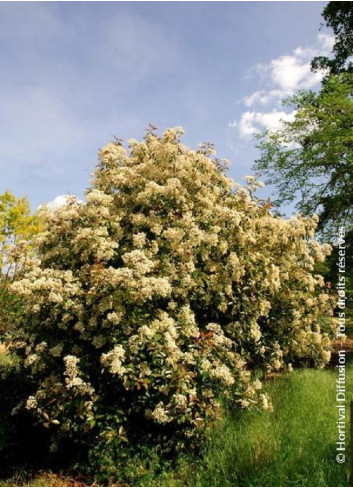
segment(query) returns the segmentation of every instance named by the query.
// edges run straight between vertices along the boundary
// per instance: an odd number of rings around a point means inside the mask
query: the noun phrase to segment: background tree
[[[255,168],[267,176],[267,183],[277,186],[278,194],[275,202],[278,206],[296,201],[297,210],[306,215],[316,213],[320,216],[319,229],[327,239],[331,239],[338,222],[351,230],[353,223],[353,196],[351,191],[353,183],[353,101],[351,96],[353,88],[353,78],[351,74],[343,74],[336,76],[331,76],[319,93],[301,91],[286,102],[296,110],[295,121],[283,123],[282,128],[275,132],[266,132],[260,136],[258,147],[261,151],[260,156],[256,161]]]
[[[332,28],[335,38],[333,49],[333,58],[322,56],[315,57],[312,62],[312,67],[314,70],[323,69],[328,69],[330,74],[339,74],[343,72],[353,73],[353,63],[352,59],[353,47],[353,6],[352,2],[346,1],[331,1],[326,6],[322,14],[327,27]]]
[[[9,290],[9,286],[18,275],[21,268],[21,264],[26,252],[31,246],[32,238],[39,232],[40,226],[39,220],[36,216],[31,214],[29,201],[26,197],[16,198],[11,192],[7,191],[0,195],[0,269],[1,273],[0,278],[0,338],[5,339],[14,323],[18,311],[19,303],[17,296]]]
[[[305,215],[318,214],[320,219],[318,229],[321,237],[335,243],[335,235],[338,226],[346,226],[347,290],[352,289],[353,273],[349,265],[352,261],[353,219],[353,199],[352,195],[353,173],[352,149],[353,143],[353,65],[352,61],[353,47],[353,4],[349,2],[329,2],[322,13],[327,25],[333,29],[335,39],[331,58],[322,56],[314,58],[312,62],[312,70],[327,70],[319,93],[302,91],[284,102],[295,109],[295,119],[291,122],[283,123],[282,128],[274,133],[267,132],[259,136],[260,157],[255,163],[255,169],[267,177],[267,183],[275,185],[278,193],[275,203],[279,206],[295,202],[298,210]],[[328,260],[325,277],[334,282],[337,277],[337,248]],[[352,301],[352,292],[347,296]]]

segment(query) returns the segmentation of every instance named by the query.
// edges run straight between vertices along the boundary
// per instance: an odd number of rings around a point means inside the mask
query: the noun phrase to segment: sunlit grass
[[[195,481],[198,485],[217,486],[348,486],[348,461],[342,466],[335,461],[337,434],[337,410],[335,406],[335,389],[336,375],[335,371],[300,370],[278,379],[267,385],[267,390],[273,400],[274,409],[272,413],[249,412],[240,414],[228,414],[221,426],[215,431],[206,450]],[[347,370],[347,387],[348,397],[352,399],[353,367]],[[350,436],[347,428],[347,442]]]

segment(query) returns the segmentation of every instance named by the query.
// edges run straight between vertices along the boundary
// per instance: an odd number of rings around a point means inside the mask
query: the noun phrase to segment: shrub
[[[99,161],[84,203],[75,198],[55,211],[45,210],[46,229],[39,235],[37,257],[27,268],[25,276],[13,285],[13,291],[25,299],[26,312],[18,332],[15,349],[38,386],[27,399],[27,407],[53,434],[53,449],[63,437],[93,446],[113,443],[122,450],[144,436],[166,446],[180,446],[200,436],[219,413],[219,397],[224,396],[244,407],[257,404],[270,409],[268,398],[259,392],[261,385],[254,372],[286,369],[302,361],[322,367],[329,358],[330,325],[322,322],[321,317],[330,315],[331,304],[322,278],[312,272],[316,262],[324,259],[330,247],[320,245],[313,239],[317,218],[296,217],[286,220],[272,215],[269,204],[253,196],[258,184],[251,176],[245,189],[225,176],[225,163],[212,157],[212,148],[205,145],[195,152],[184,146],[179,139],[182,130],[167,129],[161,137],[150,131],[142,142],[129,141],[129,154],[119,142],[109,144],[100,151]]]

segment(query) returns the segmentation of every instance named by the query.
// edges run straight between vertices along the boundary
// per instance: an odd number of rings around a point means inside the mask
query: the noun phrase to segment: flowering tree
[[[100,151],[99,161],[84,203],[73,198],[56,211],[45,210],[46,229],[39,235],[37,257],[27,269],[26,275],[12,286],[25,299],[26,313],[18,333],[16,349],[38,386],[25,405],[45,424],[52,427],[56,442],[64,435],[79,440],[90,435],[95,444],[114,440],[124,448],[140,430],[160,436],[173,433],[172,440],[181,442],[199,435],[218,414],[220,396],[230,397],[242,407],[255,403],[271,408],[267,396],[260,394],[261,382],[254,377],[254,367],[268,372],[288,368],[302,361],[322,367],[329,358],[330,328],[321,318],[330,314],[330,299],[324,289],[323,278],[312,273],[315,262],[323,260],[329,249],[313,240],[316,219],[297,217],[287,220],[272,216],[268,203],[256,199],[253,194],[259,184],[249,176],[247,189],[237,185],[223,172],[224,163],[212,158],[212,149],[206,146],[195,152],[180,143],[181,128],[167,129],[160,138],[151,130],[142,142],[129,141],[129,154],[119,142],[109,144]]]

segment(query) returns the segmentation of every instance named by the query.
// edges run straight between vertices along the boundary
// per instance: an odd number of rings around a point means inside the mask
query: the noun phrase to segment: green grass
[[[229,414],[218,428],[214,430],[213,435],[198,467],[198,472],[193,481],[196,485],[215,486],[347,486],[349,461],[341,466],[335,461],[337,433],[337,411],[335,407],[335,387],[336,375],[335,371],[300,370],[280,378],[267,385],[267,390],[273,400],[274,408],[273,413],[249,412],[238,414]],[[353,368],[349,366],[346,386],[349,398],[352,399]],[[347,443],[350,434],[347,429]]]
[[[335,370],[299,370],[267,382],[265,388],[272,400],[274,407],[274,412],[251,411],[241,412],[235,409],[226,414],[223,421],[214,427],[209,442],[203,447],[200,458],[182,456],[173,471],[166,465],[164,469],[157,463],[150,463],[150,469],[143,469],[133,481],[133,485],[150,486],[286,486],[339,487],[348,486],[349,460],[341,466],[335,461],[337,433],[336,423],[338,419],[335,400],[335,384],[337,376]],[[53,474],[40,474],[37,484],[35,478],[31,478],[25,485],[55,485],[60,485]],[[353,365],[347,368],[347,406],[353,397]],[[10,480],[0,481],[0,486],[9,485]],[[119,484],[126,485],[129,481],[115,481]],[[349,431],[347,422],[347,443],[349,440]],[[134,464],[134,472],[138,472],[138,466]],[[150,462],[154,459],[151,452]]]

